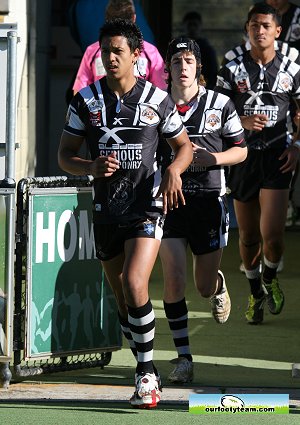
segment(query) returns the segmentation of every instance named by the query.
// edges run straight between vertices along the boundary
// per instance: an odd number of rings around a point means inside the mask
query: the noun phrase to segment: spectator
[[[71,34],[76,43],[79,45],[83,53],[89,45],[97,41],[99,34],[99,28],[104,24],[105,18],[105,11],[107,6],[108,0],[67,0],[67,20],[70,28]],[[150,43],[154,44],[154,38],[153,33],[147,22],[139,0],[133,1],[137,17],[136,22],[143,34],[143,38]]]
[[[193,12],[189,12],[184,16],[182,21],[184,29],[184,35],[190,38],[195,40],[200,47],[203,65],[201,71],[203,75],[206,82],[206,87],[209,89],[213,89],[216,83],[216,79],[218,70],[218,65],[217,58],[215,50],[208,41],[207,39],[201,36],[202,24],[202,18],[201,14],[195,11],[191,11]]]
[[[158,50],[153,44],[143,41],[143,49],[136,63],[135,70],[135,76],[146,79],[158,87],[162,89],[166,88],[164,68],[164,62]],[[74,94],[82,88],[92,83],[106,74],[102,61],[101,54],[101,50],[98,41],[89,46],[86,50],[81,61],[75,80],[73,87]],[[105,15],[107,21],[114,18],[129,19],[135,22],[136,20],[135,8],[132,0],[110,0],[107,5]]]

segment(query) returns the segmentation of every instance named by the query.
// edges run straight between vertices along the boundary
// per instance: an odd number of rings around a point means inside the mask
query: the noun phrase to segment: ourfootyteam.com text
[[[252,407],[223,407],[217,406],[219,407],[206,407],[205,410],[207,413],[212,412],[225,412],[236,413],[240,412],[247,413],[257,413],[266,412],[273,413],[275,412],[275,408],[267,407],[262,407],[258,408]]]

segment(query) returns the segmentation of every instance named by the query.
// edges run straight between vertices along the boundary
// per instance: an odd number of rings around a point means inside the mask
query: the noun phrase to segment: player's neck
[[[183,88],[179,88],[173,85],[171,90],[171,94],[172,98],[177,105],[184,105],[189,103],[194,98],[198,95],[199,89],[198,84],[196,83],[192,85],[193,86]]]
[[[115,92],[119,97],[121,97],[128,92],[133,88],[137,81],[137,78],[133,75],[128,78],[128,76],[125,77],[117,80],[118,79],[107,78],[107,84],[111,91]]]
[[[257,63],[264,65],[272,61],[274,58],[276,54],[274,47],[274,45],[273,45],[268,48],[264,49],[258,49],[253,46],[251,47],[250,54],[253,60]]]

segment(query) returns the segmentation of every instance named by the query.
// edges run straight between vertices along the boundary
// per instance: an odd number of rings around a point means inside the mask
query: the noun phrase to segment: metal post
[[[5,167],[5,177],[1,184],[1,188],[8,194],[6,206],[6,241],[5,252],[6,256],[5,273],[5,278],[7,294],[7,308],[6,313],[7,327],[7,351],[8,357],[12,357],[12,338],[11,338],[13,327],[13,301],[14,279],[14,259],[15,237],[15,157],[15,144],[16,122],[16,91],[17,69],[17,31],[8,31],[7,36],[8,47],[7,50],[7,98],[6,121],[6,139],[5,150],[6,154]],[[0,384],[4,388],[8,388],[12,375],[9,366],[9,362],[5,362],[0,365]]]
[[[9,187],[15,187],[15,143],[16,121],[16,92],[17,70],[17,31],[9,31],[7,34],[8,39],[7,68],[7,99],[6,122],[6,154],[5,179]]]

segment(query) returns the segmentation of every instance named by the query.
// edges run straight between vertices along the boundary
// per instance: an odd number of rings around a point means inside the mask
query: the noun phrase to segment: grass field
[[[207,425],[293,425],[299,424],[299,416],[294,414],[284,415],[243,415],[235,416],[234,414],[230,415],[193,415],[188,412],[188,408],[185,406],[163,405],[154,410],[148,411],[131,409],[122,403],[76,403],[72,402],[66,403],[48,403],[30,404],[25,405],[20,403],[6,404],[0,404],[0,413],[1,423],[9,425],[26,425],[33,424],[58,425],[62,424],[67,425],[110,425],[118,423],[124,425],[131,425],[140,424],[151,425],[155,424],[174,425],[192,425],[196,424]]]
[[[300,380],[291,377],[292,363],[300,363],[299,301],[300,297],[299,268],[300,232],[286,232],[286,251],[284,257],[284,271],[278,276],[286,298],[284,309],[279,316],[274,316],[266,311],[264,324],[254,327],[246,323],[244,315],[250,288],[245,277],[239,270],[238,235],[235,229],[230,232],[229,246],[224,250],[222,265],[232,302],[232,311],[228,322],[223,325],[217,325],[211,317],[209,301],[199,297],[192,284],[191,266],[189,272],[189,285],[186,295],[188,303],[190,320],[189,325],[191,345],[195,366],[195,377],[192,390],[199,393],[206,387],[214,388],[223,393],[230,393],[230,389],[243,388],[253,392],[271,389],[281,392],[300,388]],[[46,401],[38,404],[1,401],[4,392],[0,391],[0,417],[1,423],[10,425],[33,424],[59,425],[60,424],[112,424],[117,421],[123,424],[149,424],[158,423],[171,424],[248,425],[273,424],[292,425],[300,423],[299,410],[290,409],[290,415],[225,415],[215,416],[189,414],[187,404],[162,404],[154,411],[138,411],[130,408],[127,403],[113,402],[78,402],[71,400],[62,402]],[[125,342],[124,349],[113,353],[111,363],[103,369],[90,369],[39,376],[31,379],[43,382],[60,382],[101,385],[132,385],[134,369],[134,360]],[[167,322],[164,316],[162,300],[163,286],[160,262],[158,260],[150,281],[150,293],[156,315],[155,363],[161,374],[164,385],[168,387],[166,378],[172,367],[168,361],[176,356]]]

